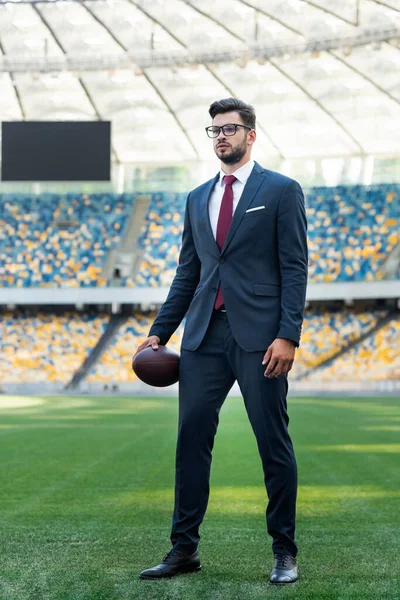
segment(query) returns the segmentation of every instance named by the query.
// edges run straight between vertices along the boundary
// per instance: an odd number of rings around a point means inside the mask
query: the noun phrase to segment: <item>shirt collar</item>
[[[254,165],[254,160],[250,160],[234,172],[232,173],[242,184],[246,184],[247,180],[252,172]],[[220,186],[224,186],[223,177],[227,174],[220,170],[219,179]]]

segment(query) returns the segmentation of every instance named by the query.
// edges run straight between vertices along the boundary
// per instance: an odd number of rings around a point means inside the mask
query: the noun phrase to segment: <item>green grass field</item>
[[[0,528],[0,600],[259,600],[267,598],[359,600],[399,600],[400,542],[400,400],[395,398],[289,398],[292,435],[299,467],[298,530],[300,581],[284,588],[269,586],[266,580],[272,566],[271,542],[266,533],[264,517],[266,496],[263,485],[261,465],[241,399],[228,399],[224,405],[214,453],[211,497],[200,544],[203,571],[161,582],[139,581],[137,576],[142,569],[156,564],[169,549],[169,533],[173,500],[174,455],[177,414],[177,399],[151,399],[72,397],[33,398],[0,396],[1,479]]]

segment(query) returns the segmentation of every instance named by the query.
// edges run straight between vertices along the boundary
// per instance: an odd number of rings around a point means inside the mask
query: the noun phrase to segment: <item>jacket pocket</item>
[[[267,284],[252,284],[253,290],[256,295],[273,296],[280,296],[281,294],[281,288],[279,285]]]

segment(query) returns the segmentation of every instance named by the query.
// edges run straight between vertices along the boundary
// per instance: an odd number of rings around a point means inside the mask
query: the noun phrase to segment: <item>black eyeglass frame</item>
[[[247,129],[251,132],[252,128],[248,126],[246,126],[242,124],[229,123],[222,126],[218,126],[214,125],[206,127],[205,128],[207,135],[210,139],[214,139],[219,137],[221,130],[226,137],[230,137],[236,134],[237,130],[238,127],[242,127]],[[234,126],[235,127],[235,131],[231,134],[227,134],[224,132],[224,128],[228,126],[230,126],[230,127]],[[213,136],[208,132],[213,128],[218,128],[218,132],[217,135]]]

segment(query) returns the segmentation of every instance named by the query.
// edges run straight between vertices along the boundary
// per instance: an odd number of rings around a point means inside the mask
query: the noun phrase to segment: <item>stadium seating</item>
[[[152,196],[145,224],[142,227],[140,236],[138,240],[138,248],[144,254],[135,281],[127,278],[126,285],[131,286],[142,286],[161,287],[170,285],[176,270],[181,242],[181,238],[183,227],[183,219],[187,194],[178,193],[152,194]]]
[[[29,196],[18,194],[2,194],[0,198],[0,284],[4,287],[93,287],[110,285],[101,275],[108,252],[118,245],[134,205],[134,195],[92,194],[80,194]],[[357,186],[309,189],[306,193],[309,243],[309,278],[311,282],[366,281],[383,278],[382,267],[388,255],[400,241],[398,223],[400,184],[368,186]],[[145,222],[142,226],[137,246],[142,254],[142,261],[134,279],[122,279],[119,285],[134,286],[167,287],[171,284],[177,265],[181,240],[186,193],[153,193]],[[71,222],[64,230],[61,222]]]
[[[38,311],[26,309],[14,311],[0,312],[0,326],[2,333],[0,340],[0,381],[9,383],[32,382],[58,382],[67,383],[82,364],[90,350],[94,347],[106,328],[109,319],[108,315],[87,315],[69,311],[59,315],[44,310]]]
[[[343,310],[339,308],[327,307],[319,311],[308,311],[305,318],[301,345],[296,357],[296,364],[291,374],[291,378],[295,379],[323,362],[370,330],[387,311],[363,311]],[[144,315],[136,312],[124,325],[87,377],[88,382],[121,382],[134,381],[138,378],[131,370],[131,358],[138,345],[146,336],[155,317],[155,312]],[[179,351],[184,326],[180,326],[169,342],[169,346]]]
[[[308,380],[323,382],[338,381],[360,381],[371,380],[375,381],[396,380],[400,379],[400,317],[391,320],[375,333],[328,365],[318,369],[309,376]]]
[[[309,244],[309,278],[311,282],[356,281],[366,281],[382,278],[381,268],[388,255],[400,241],[398,226],[398,216],[400,208],[400,185],[388,185],[311,188],[306,192]],[[127,286],[169,286],[172,281],[178,261],[186,198],[186,194],[153,194],[146,222],[142,229],[138,244],[143,253],[143,259],[135,280],[126,280]]]
[[[0,313],[0,326],[3,332],[0,342],[0,379],[4,382],[56,382],[67,384],[105,331],[109,318],[106,314],[82,314],[72,311],[56,314],[50,310],[18,309]],[[400,345],[400,319],[393,320],[352,350],[342,355],[329,366],[316,368],[321,364],[371,330],[387,314],[386,310],[348,309],[327,305],[318,310],[314,309],[306,312],[300,349],[296,352],[295,366],[290,375],[292,380],[305,377],[313,381],[329,381],[349,378],[371,379],[400,378],[400,356],[397,350]],[[131,368],[132,356],[140,342],[145,338],[156,315],[152,313],[135,313],[122,325],[103,354],[85,378],[88,382],[119,383],[136,381],[136,377]],[[169,341],[169,346],[179,351],[183,330],[182,324]]]
[[[379,320],[388,313],[384,310],[346,310],[339,306],[327,306],[319,310],[306,310],[304,320],[300,347],[296,354],[296,361],[290,377],[295,379],[314,369],[356,340],[373,328]]]
[[[123,382],[129,382],[137,380],[137,376],[132,370],[131,365],[132,357],[136,350],[138,345],[146,338],[151,325],[155,318],[155,313],[142,314],[136,313],[130,317],[120,329],[110,345],[106,349],[99,361],[94,366],[86,378],[87,382],[102,382],[106,383]],[[181,325],[173,336],[167,346],[179,351],[183,330]]]
[[[383,277],[381,269],[388,255],[400,241],[398,219],[400,208],[400,184],[361,186],[329,188],[313,188],[307,191],[307,207],[310,260],[309,277],[311,282],[354,281],[369,281]]]
[[[27,196],[20,194],[0,194],[0,286],[5,287],[94,287],[107,285],[107,280],[101,277],[102,269],[109,251],[118,245],[132,209],[134,196],[126,194],[121,195],[105,194],[68,194],[64,195],[46,194],[39,196]]]

